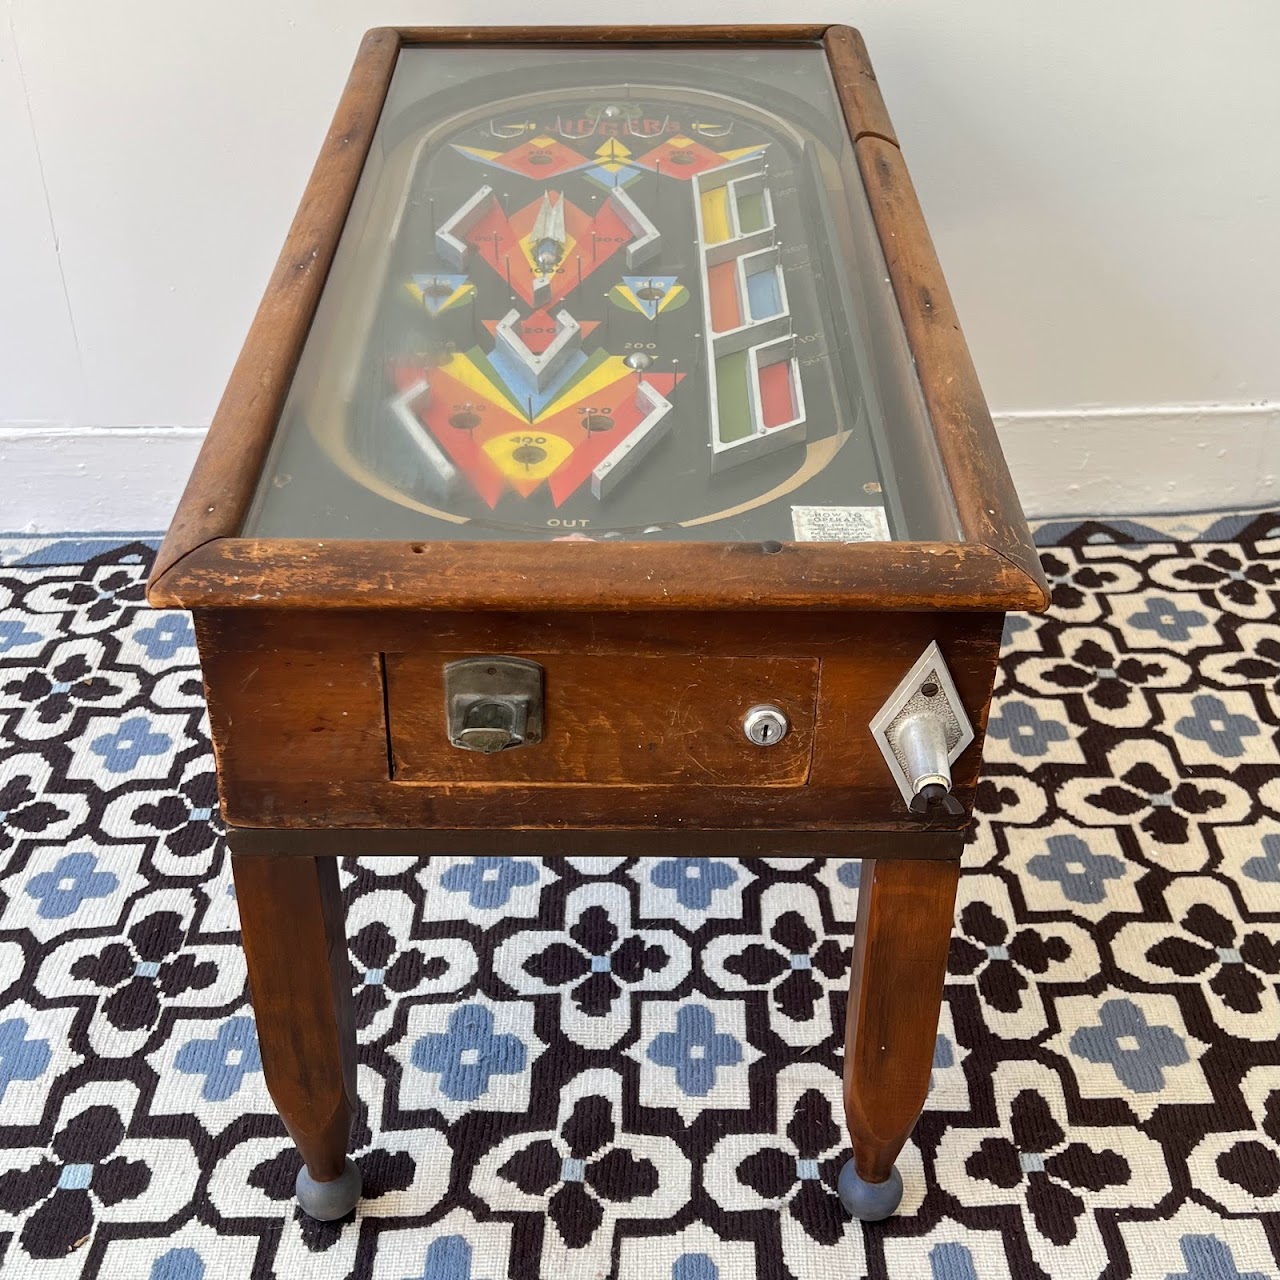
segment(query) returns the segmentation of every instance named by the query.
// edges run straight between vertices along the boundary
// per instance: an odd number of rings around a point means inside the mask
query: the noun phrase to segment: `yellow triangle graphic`
[[[510,396],[490,379],[465,355],[456,355],[444,368],[450,377],[489,402],[510,412],[515,412]]]
[[[687,292],[681,285],[673,285],[666,293],[660,301],[657,309],[660,312],[680,299]]]
[[[580,381],[576,382],[562,395],[537,414],[534,422],[540,422],[569,406],[587,399],[591,394],[611,385],[621,377],[633,374],[632,370],[628,369],[621,357],[610,356]]]
[[[465,154],[481,159],[492,161],[501,157],[504,153],[494,150],[490,150],[456,144],[454,144],[456,150]]]
[[[609,139],[596,150],[595,155],[605,162],[625,162],[633,153],[617,139]]]

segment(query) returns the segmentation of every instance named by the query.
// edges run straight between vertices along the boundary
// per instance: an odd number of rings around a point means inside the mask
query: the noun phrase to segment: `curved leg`
[[[336,859],[262,855],[233,855],[232,861],[251,993],[266,1084],[282,1118],[304,1161],[296,1186],[300,1206],[313,1217],[330,1221],[345,1216],[360,1198],[360,1173],[346,1154],[356,1099],[355,1074],[356,1040],[343,913]]]
[[[894,1164],[924,1105],[933,1059],[959,872],[958,860],[864,860],[862,871],[846,1031],[844,1079],[845,1109],[854,1155],[840,1174],[838,1190],[845,1208],[853,1217],[872,1222],[894,1213],[902,1196],[902,1180]]]

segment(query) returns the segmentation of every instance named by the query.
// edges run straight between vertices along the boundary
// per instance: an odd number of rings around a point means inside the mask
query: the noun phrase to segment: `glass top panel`
[[[820,46],[719,46],[696,48],[410,48],[402,51],[364,171],[243,533],[255,536],[350,538],[863,541],[896,538],[958,539],[958,528],[824,51]]]

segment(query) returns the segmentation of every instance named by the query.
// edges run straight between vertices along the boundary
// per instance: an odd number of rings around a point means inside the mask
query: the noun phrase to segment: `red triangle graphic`
[[[639,425],[648,412],[648,404],[637,400],[638,376],[630,373],[605,387],[592,392],[537,424],[578,443],[574,452],[548,479],[553,499],[558,507],[586,481],[596,466]],[[670,396],[683,374],[658,373],[645,375],[645,380],[666,397]],[[608,414],[614,425],[608,430],[600,431],[587,429],[588,413],[584,410],[590,410],[596,415]]]
[[[556,322],[547,306],[535,311],[529,316],[518,322],[516,328],[527,348],[535,355],[543,353],[554,338],[556,330]],[[580,325],[581,334],[585,338],[599,325],[599,321],[582,321]],[[499,320],[486,320],[482,323],[491,335],[495,334]]]

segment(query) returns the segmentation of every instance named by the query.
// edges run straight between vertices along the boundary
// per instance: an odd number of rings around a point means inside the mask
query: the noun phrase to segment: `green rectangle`
[[[720,440],[725,444],[753,435],[754,425],[751,418],[748,391],[748,367],[746,350],[719,357],[716,362],[717,398]]]
[[[763,230],[766,225],[762,193],[747,193],[741,195],[738,201],[738,219],[741,233],[746,234]]]

